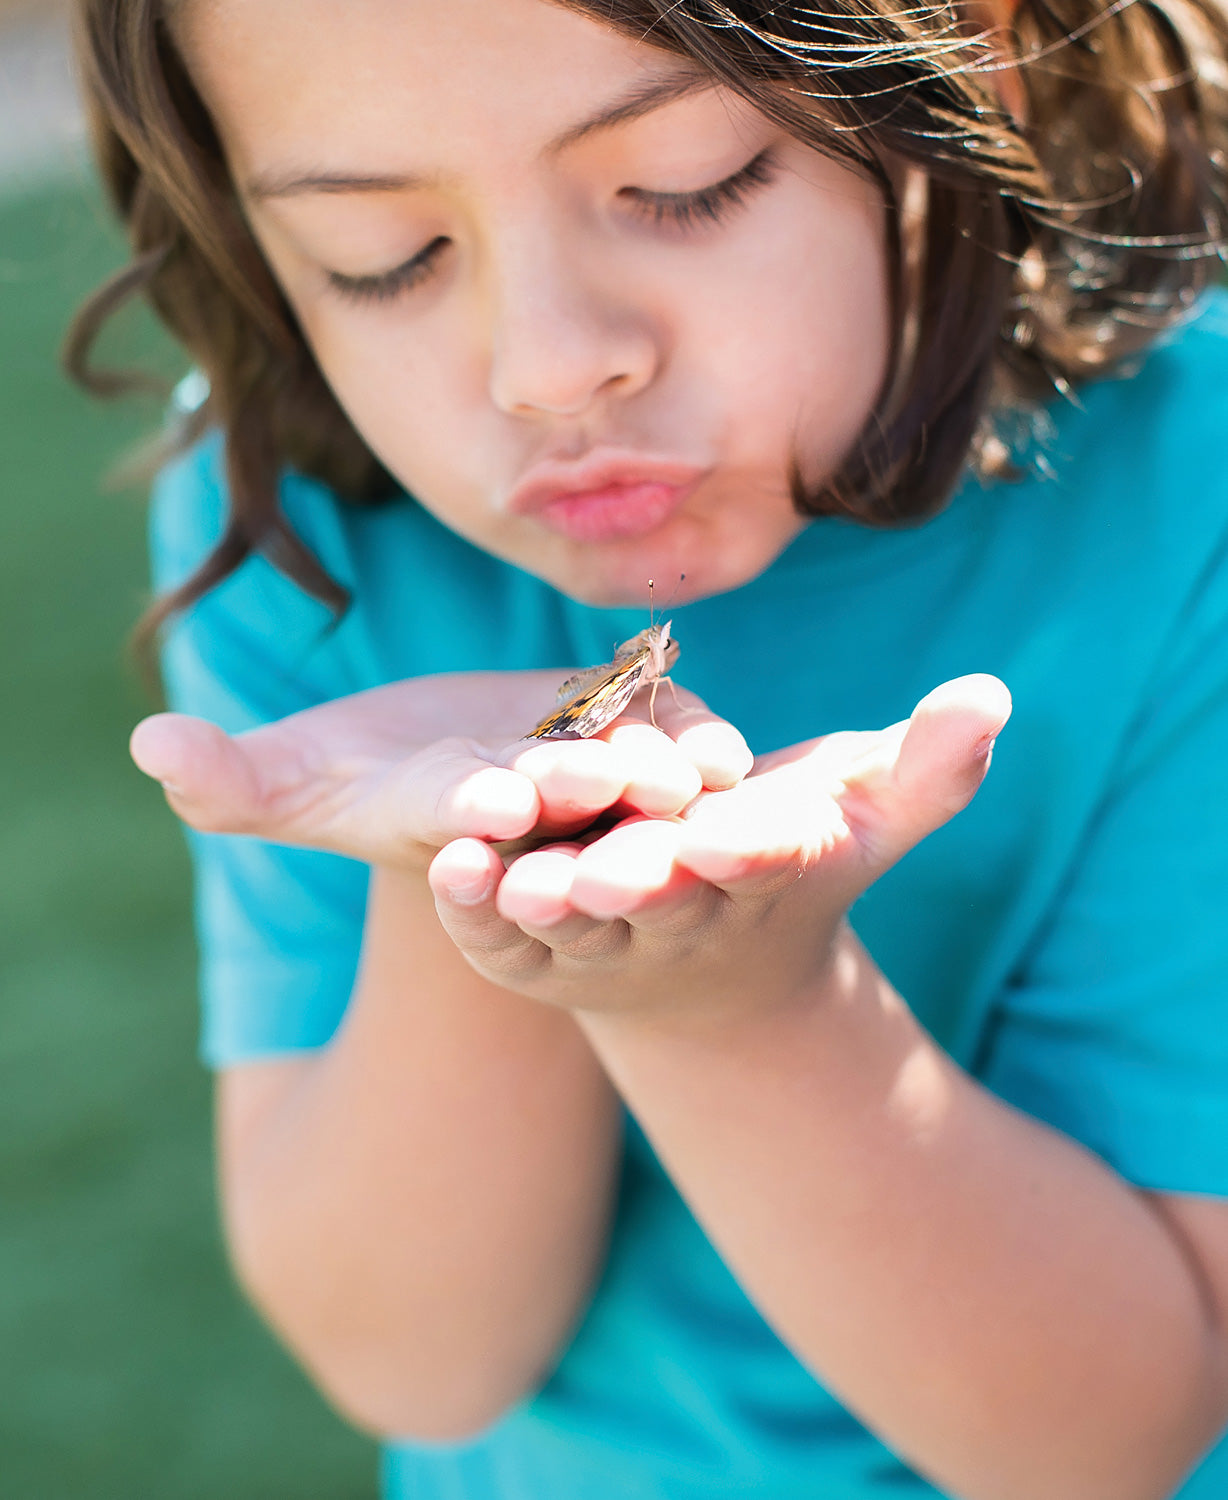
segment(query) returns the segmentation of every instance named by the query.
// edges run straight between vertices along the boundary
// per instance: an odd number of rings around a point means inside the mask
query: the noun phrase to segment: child
[[[138,257],[78,326],[76,364],[105,311],[140,287],[205,372],[209,395],[156,490],[154,542],[172,713],[138,726],[132,751],[195,833],[208,1059],[218,1067],[222,1202],[236,1270],[258,1306],[341,1410],[386,1439],[386,1494],[548,1500],[737,1495],[837,1500],[943,1493],[971,1500],[1158,1500],[1175,1492],[1228,1423],[1228,772],[1227,312],[1210,285],[1222,241],[1228,24],[1218,0],[974,2],[961,11],[848,0],[823,10],[762,0],[81,0],[81,52],[103,170]],[[525,740],[563,679],[645,628],[649,578],[681,647],[679,682],[592,737]],[[1183,1492],[1224,1495],[1228,1451]]]

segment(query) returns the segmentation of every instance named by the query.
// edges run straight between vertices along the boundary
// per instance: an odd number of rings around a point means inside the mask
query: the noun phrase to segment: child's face
[[[788,486],[793,459],[810,485],[834,470],[865,423],[884,377],[890,337],[883,209],[875,191],[851,172],[799,144],[729,93],[708,86],[654,93],[689,76],[678,60],[543,0],[189,0],[180,32],[189,63],[217,122],[253,228],[339,401],[383,464],[441,520],[482,547],[593,604],[643,603],[650,577],[693,598],[734,588],[762,572],[800,529]],[[651,107],[581,130],[630,100]]]

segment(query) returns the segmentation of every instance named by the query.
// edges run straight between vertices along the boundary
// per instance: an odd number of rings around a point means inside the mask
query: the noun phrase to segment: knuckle
[[[440,836],[445,830],[449,830],[456,824],[456,788],[454,783],[447,783],[437,788],[424,811],[426,815],[422,826]]]
[[[503,962],[515,962],[523,950],[531,949],[532,941],[516,927],[500,919],[487,921],[451,923],[451,936],[467,951],[485,959],[497,959]]]
[[[458,758],[470,758],[473,753],[473,746],[471,741],[459,735],[450,735],[441,738],[431,743],[423,753],[424,757],[435,761],[444,762]]]
[[[703,947],[710,936],[715,919],[722,914],[728,898],[713,886],[702,884],[685,900],[656,911],[648,909],[632,920],[632,924],[654,940],[668,943],[672,951],[684,959]]]
[[[533,984],[549,966],[550,954],[539,947],[526,944],[523,948],[492,954],[485,954],[463,949],[463,956],[472,968],[484,978],[501,987],[516,990]]]
[[[554,949],[556,955],[577,966],[587,968],[591,966],[605,964],[623,955],[629,947],[631,934],[628,924],[621,920],[597,924]]]
[[[757,881],[749,894],[750,900],[759,911],[766,911],[775,907],[783,900],[795,892],[804,875],[804,869],[798,866],[779,870]]]
[[[487,928],[456,940],[463,954],[473,967],[495,982],[510,986],[526,983],[536,977],[550,961],[550,953],[540,943],[515,929],[500,934]]]

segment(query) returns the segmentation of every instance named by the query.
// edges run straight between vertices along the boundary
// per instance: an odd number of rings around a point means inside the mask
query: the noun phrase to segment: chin
[[[632,547],[571,549],[534,571],[571,600],[595,608],[633,608],[648,612],[652,582],[652,600],[657,610],[687,603],[737,587],[753,574],[736,568],[737,577],[725,577],[730,572],[695,554],[700,550],[680,545],[673,538],[659,540],[656,546],[646,544],[647,538]]]
[[[647,613],[650,605],[650,580],[652,584],[651,602],[657,612],[733,591],[750,582],[769,566],[774,558],[774,554],[762,560],[762,565],[720,569],[698,563],[680,566],[673,562],[647,561],[629,576],[626,567],[608,571],[575,567],[540,572],[539,576],[567,597],[579,603],[596,608],[641,608]]]
[[[546,577],[546,581],[568,598],[578,603],[595,608],[648,608],[649,602],[648,578],[653,575],[646,573],[642,584],[632,589],[613,580],[591,579],[579,579],[573,576]]]
[[[657,612],[741,589],[767,570],[793,539],[793,534],[773,540],[776,545],[745,549],[753,555],[722,559],[681,558],[674,548],[665,555],[647,556],[629,565],[624,561],[610,568],[570,559],[569,564],[538,573],[545,581],[576,602],[597,608],[649,608],[649,580],[653,581],[653,604]]]

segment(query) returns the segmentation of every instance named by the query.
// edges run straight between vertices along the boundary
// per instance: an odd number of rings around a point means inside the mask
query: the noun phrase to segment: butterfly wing
[[[556,703],[561,706],[578,697],[587,690],[622,668],[623,664],[616,657],[615,661],[584,669],[565,680],[556,691]]]
[[[589,680],[590,673],[581,673],[564,684],[565,689],[579,682],[579,689],[555,710],[540,722],[526,737],[541,738],[571,733],[587,738],[598,733],[624,710],[638,687],[649,660],[649,653],[644,652],[632,660],[605,668],[595,680]]]

